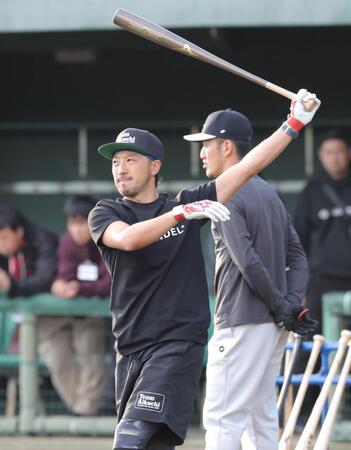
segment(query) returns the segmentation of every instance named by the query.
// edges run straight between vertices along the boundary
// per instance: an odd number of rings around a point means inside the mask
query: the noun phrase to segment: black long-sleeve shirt
[[[273,314],[286,301],[300,303],[304,296],[308,279],[308,268],[306,258],[301,244],[283,204],[274,190],[267,182],[256,176],[247,182],[231,199],[226,205],[231,213],[231,221],[213,224],[212,228],[216,246],[216,267],[215,284],[216,298],[215,321],[218,329],[248,323],[265,323],[273,321]]]
[[[310,268],[312,273],[327,276],[333,276],[351,279],[351,170],[345,179],[337,181],[331,179],[325,171],[321,170],[313,177],[299,197],[294,220],[294,224],[308,258]],[[340,204],[335,204],[325,191],[325,185],[333,189],[340,200]]]

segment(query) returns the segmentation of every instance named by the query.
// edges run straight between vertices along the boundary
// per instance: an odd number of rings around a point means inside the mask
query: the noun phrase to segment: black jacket
[[[9,297],[24,296],[29,296],[41,292],[49,291],[55,275],[56,269],[56,257],[57,239],[54,234],[38,225],[26,221],[24,224],[25,235],[24,233],[25,244],[22,250],[26,262],[27,270],[29,274],[27,278],[19,280],[11,279],[11,287],[7,294]],[[8,272],[8,258],[0,256],[0,267]]]
[[[300,196],[298,201],[294,224],[308,257],[310,268],[313,274],[346,278],[351,278],[351,170],[345,179],[337,181],[331,179],[324,170],[320,170],[310,181]],[[330,187],[339,200],[333,200],[333,195],[328,194]]]

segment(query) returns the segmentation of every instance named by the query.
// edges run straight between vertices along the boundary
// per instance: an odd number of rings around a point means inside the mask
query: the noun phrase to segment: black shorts
[[[116,382],[116,399],[118,423],[122,418],[141,420],[163,424],[154,439],[164,442],[170,445],[179,445],[183,443],[194,406],[204,355],[204,346],[195,342],[180,341],[168,341],[153,345],[142,350],[127,356],[117,353]]]

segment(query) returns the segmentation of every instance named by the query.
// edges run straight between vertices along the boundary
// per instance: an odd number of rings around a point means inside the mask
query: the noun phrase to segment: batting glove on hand
[[[173,215],[177,221],[199,219],[210,219],[215,222],[222,221],[228,221],[230,218],[230,212],[225,206],[218,202],[209,200],[203,200],[187,204],[174,207],[172,211]]]
[[[320,106],[321,102],[316,96],[316,95],[309,92],[305,89],[300,89],[297,94],[296,98],[291,102],[290,113],[288,116],[287,125],[297,132],[301,131],[302,128],[311,121],[314,115]],[[309,111],[306,110],[304,105],[308,102],[313,105],[312,109]]]
[[[311,334],[315,331],[318,326],[319,322],[313,319],[309,316],[309,310],[303,306],[290,303],[287,303],[286,309],[282,313],[274,315],[274,319],[278,326],[283,327],[288,331],[292,331],[300,335],[307,335]]]

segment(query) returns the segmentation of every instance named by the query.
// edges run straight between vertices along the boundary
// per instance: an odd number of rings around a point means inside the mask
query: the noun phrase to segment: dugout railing
[[[67,415],[59,416],[55,415],[51,416],[43,414],[39,396],[39,369],[41,362],[37,354],[37,334],[36,325],[38,316],[79,316],[110,317],[109,304],[109,298],[76,298],[72,301],[63,300],[48,294],[42,294],[27,298],[18,298],[9,300],[4,297],[0,298],[0,341],[3,347],[7,339],[6,332],[6,315],[13,313],[21,315],[19,338],[19,355],[10,355],[2,348],[0,352],[0,368],[18,368],[19,383],[19,414],[10,418],[5,416],[0,417],[0,434],[61,434],[110,435],[114,433],[116,418],[112,416],[90,417],[79,417]]]
[[[42,371],[48,375],[44,361],[38,357],[37,349],[38,345],[36,324],[39,316],[79,316],[110,317],[109,298],[90,298],[78,297],[71,301],[58,298],[50,294],[40,294],[30,297],[10,299],[0,295],[0,374],[6,375],[6,369],[11,374],[15,373],[18,380],[18,403],[17,414],[9,416],[0,415],[0,435],[28,434],[103,435],[113,435],[116,423],[116,416],[80,417],[74,416],[64,412],[60,415],[47,413],[43,409],[42,400],[39,394],[39,387]],[[11,354],[7,351],[14,326],[10,319],[11,314],[20,315],[19,354]],[[213,315],[214,297],[210,296],[210,308]],[[209,329],[209,336],[213,331],[213,323]],[[204,367],[207,358],[205,354]]]
[[[18,368],[19,378],[19,412],[17,416],[11,417],[0,416],[0,434],[60,434],[105,435],[113,434],[116,421],[115,417],[78,417],[66,415],[62,416],[50,416],[42,414],[40,406],[38,392],[40,360],[37,354],[37,342],[36,327],[37,317],[42,315],[57,316],[83,316],[110,317],[109,304],[109,298],[77,298],[72,301],[63,300],[48,294],[41,294],[30,298],[0,299],[0,368],[5,367]],[[324,345],[321,354],[321,370],[311,377],[310,384],[322,385],[329,370],[329,354],[337,349],[337,341],[341,331],[345,326],[345,321],[351,321],[351,292],[347,293],[331,293],[324,296],[323,303],[323,333],[327,341]],[[1,346],[7,341],[5,315],[11,313],[20,313],[21,320],[18,355],[8,355]],[[335,440],[350,440],[351,432],[351,421],[340,421],[336,424],[334,434]],[[297,374],[292,377],[291,384],[300,384],[303,375]],[[309,351],[313,345],[309,342],[305,342],[302,347],[304,351]],[[210,304],[212,311],[214,301],[211,297]],[[277,382],[282,384],[282,376]],[[350,376],[347,384],[351,384]],[[211,336],[212,327],[208,332]]]

